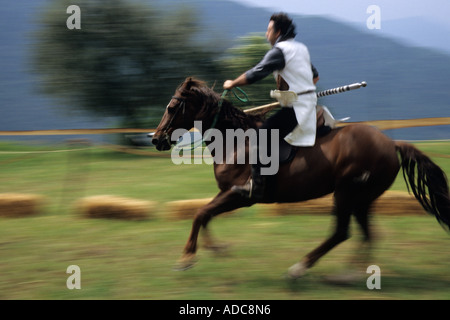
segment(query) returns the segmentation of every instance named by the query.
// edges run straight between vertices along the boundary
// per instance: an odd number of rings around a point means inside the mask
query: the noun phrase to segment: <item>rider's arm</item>
[[[284,56],[281,49],[274,47],[266,53],[264,57],[256,66],[244,73],[234,80],[229,80],[225,81],[224,85],[224,89],[230,89],[234,87],[241,86],[248,84],[251,84],[264,78],[275,71],[283,69],[285,65],[285,61]]]
[[[235,87],[243,86],[248,84],[247,78],[246,77],[246,73],[244,73],[234,80],[226,80],[224,83],[223,87],[225,90],[229,90]]]

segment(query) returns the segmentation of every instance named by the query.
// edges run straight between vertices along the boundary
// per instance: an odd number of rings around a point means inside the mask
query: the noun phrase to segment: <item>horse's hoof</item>
[[[173,268],[174,271],[184,271],[189,269],[195,266],[197,260],[195,257],[195,255],[188,255],[190,256],[183,257],[179,260]]]
[[[307,270],[307,267],[302,262],[298,262],[289,268],[287,273],[286,278],[290,280],[295,280],[305,275]]]

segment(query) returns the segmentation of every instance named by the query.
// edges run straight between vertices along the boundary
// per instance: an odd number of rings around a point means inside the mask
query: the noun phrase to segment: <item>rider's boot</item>
[[[238,186],[234,185],[231,189],[235,192],[245,197],[253,200],[258,201],[262,200],[264,195],[266,181],[266,177],[261,175],[261,167],[252,165],[252,176],[243,186]]]

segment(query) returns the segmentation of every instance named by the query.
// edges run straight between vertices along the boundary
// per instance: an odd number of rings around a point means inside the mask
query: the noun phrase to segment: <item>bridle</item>
[[[180,102],[177,106],[175,112],[169,122],[169,123],[163,131],[163,135],[167,137],[165,138],[171,138],[169,137],[168,136],[168,130],[171,128],[172,124],[172,123],[176,118],[180,110],[182,109],[182,113],[183,119],[184,120],[186,105],[186,99],[182,97],[174,96],[172,96],[172,98],[168,105],[167,106],[167,110],[173,99],[174,99]]]
[[[163,135],[164,135],[167,141],[171,141],[167,131],[171,128],[173,122],[176,118],[180,110],[182,109],[183,121],[184,121],[185,110],[186,106],[186,98],[176,96],[172,96],[172,98],[167,107],[167,109],[174,98],[180,102],[176,108],[177,108],[171,119],[166,127],[163,131]],[[212,123],[211,128],[215,127],[221,112],[223,102],[226,96],[230,90],[224,90],[219,101],[218,105],[218,109]],[[247,95],[241,88],[237,87],[235,88],[240,91],[244,96],[244,98],[239,97],[236,92],[232,88],[231,90],[235,97],[242,102],[250,102]],[[202,144],[205,140],[205,138],[202,138]],[[194,146],[193,149],[198,146]]]

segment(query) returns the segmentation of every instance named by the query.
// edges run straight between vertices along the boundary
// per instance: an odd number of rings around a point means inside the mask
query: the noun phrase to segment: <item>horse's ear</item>
[[[186,90],[190,90],[190,89],[192,86],[194,82],[192,77],[188,77],[185,79],[184,86]]]

